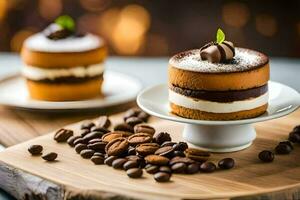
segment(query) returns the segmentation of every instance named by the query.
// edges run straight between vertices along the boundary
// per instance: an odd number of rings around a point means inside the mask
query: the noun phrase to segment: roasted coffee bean
[[[92,127],[96,125],[92,122],[90,121],[86,121],[81,124],[81,129],[86,129],[90,130],[91,128]]]
[[[103,134],[102,132],[91,132],[89,133],[83,137],[84,141],[86,141],[86,143],[91,140],[96,138],[100,138],[104,135]]]
[[[187,165],[184,163],[177,163],[173,165],[172,164],[171,168],[174,173],[185,173],[186,169],[187,169]]]
[[[298,132],[300,133],[300,125],[298,125],[294,127],[293,130],[293,131]]]
[[[185,157],[185,156],[184,152],[180,151],[174,151],[173,153],[174,157],[178,156],[181,157]]]
[[[75,151],[79,154],[82,150],[87,149],[88,149],[87,145],[86,144],[78,143],[80,144],[76,144],[75,147]]]
[[[161,147],[156,143],[145,143],[137,145],[136,149],[135,149],[138,154],[142,156],[146,156],[151,154],[155,154],[153,153],[157,151],[155,150],[157,150]]]
[[[152,140],[152,136],[148,135],[150,134],[144,133],[136,133],[128,137],[128,143],[129,141],[130,145],[135,146],[139,144],[146,143],[150,143]]]
[[[174,150],[178,151],[182,151],[182,152],[186,150],[188,148],[188,144],[185,142],[179,142],[173,145]]]
[[[69,129],[66,129],[62,128],[58,130],[54,135],[54,140],[58,142],[66,142],[72,135],[73,137],[73,131]]]
[[[116,169],[120,169],[124,167],[123,166],[127,161],[127,159],[123,158],[119,158],[115,159],[112,163],[112,167]]]
[[[118,124],[114,127],[114,131],[123,131],[133,133],[134,131],[133,127],[129,125],[126,123],[120,123],[122,124]]]
[[[132,108],[128,110],[127,110],[124,115],[124,120],[125,122],[127,118],[134,117],[136,117],[143,111],[139,108]]]
[[[294,148],[291,142],[289,141],[282,141],[278,143],[281,144],[288,145],[293,151]]]
[[[218,164],[219,168],[224,169],[230,169],[234,167],[235,163],[234,159],[230,158],[225,158],[221,160],[218,162]]]
[[[275,152],[278,154],[289,154],[292,150],[291,146],[289,144],[282,143],[278,144],[275,148]]]
[[[99,156],[94,154],[91,158],[91,160],[95,165],[99,165],[104,164],[104,157],[103,156]]]
[[[155,151],[154,155],[155,153],[155,155],[159,155],[167,157],[173,157],[174,149],[172,146],[164,146],[166,147],[162,147]]]
[[[171,141],[171,138],[169,134],[165,132],[161,132],[159,133],[154,135],[154,139],[156,143],[161,144],[162,144],[167,141]]]
[[[129,155],[125,157],[127,160],[134,161],[138,162],[140,165],[141,161],[142,163],[144,159],[142,157],[135,155]]]
[[[127,151],[127,154],[130,155],[136,155],[136,149],[133,147],[129,147]]]
[[[274,156],[273,152],[266,150],[261,151],[258,155],[258,157],[261,161],[266,162],[272,162],[274,160]]]
[[[167,165],[169,163],[169,159],[163,156],[155,155],[149,155],[145,157],[145,160],[147,164],[160,165]]]
[[[108,116],[100,116],[96,121],[96,126],[100,127],[107,128],[111,125],[111,122]]]
[[[146,124],[138,124],[134,126],[134,133],[148,133],[148,134],[153,136],[155,132],[155,129],[153,127]]]
[[[100,152],[96,152],[92,155],[95,156],[100,156],[104,158],[105,156],[105,154]]]
[[[210,153],[205,151],[200,150],[200,149],[193,148],[189,148],[185,150],[185,153],[186,157],[190,158],[191,159],[196,161],[203,162],[207,161],[210,156]]]
[[[87,143],[82,137],[78,137],[80,138],[75,139],[73,143],[76,147],[77,144],[86,144]]]
[[[116,138],[108,143],[105,148],[105,151],[109,156],[114,155],[112,156],[117,156],[121,155],[125,152],[126,152],[129,146],[129,144],[126,138]]]
[[[126,123],[131,126],[133,127],[138,124],[141,124],[143,122],[140,118],[136,117],[129,117],[131,118],[127,118],[125,122]]]
[[[171,174],[172,172],[171,168],[167,166],[160,166],[159,169],[160,172],[165,172]]]
[[[83,129],[81,130],[80,131],[80,135],[83,137],[92,131],[88,130],[90,129]]]
[[[293,131],[289,133],[289,139],[288,137],[289,141],[290,141],[294,143],[300,143],[300,131],[298,132]]]
[[[31,145],[28,149],[29,153],[32,155],[40,155],[42,153],[43,149],[44,148],[40,145]]]
[[[102,142],[97,142],[90,144],[87,145],[88,148],[96,151],[103,151],[103,152],[105,151],[105,147],[107,144],[107,142],[104,142],[100,141]]]
[[[76,139],[78,139],[82,137],[80,136],[71,136],[67,141],[68,144],[72,147],[76,146],[75,145],[74,143]]]
[[[89,158],[90,158],[94,155],[95,151],[91,149],[84,149],[80,151],[80,153],[81,157],[86,159]]]
[[[210,162],[205,162],[201,164],[199,169],[200,169],[201,172],[210,173],[215,171],[216,169],[216,165],[214,163]]]
[[[171,159],[169,163],[171,165],[173,165],[177,163],[181,163],[190,164],[195,163],[195,161],[187,157],[175,157]]]
[[[161,143],[161,147],[170,146],[172,146],[176,144],[176,142],[168,141],[164,142],[162,145]]]
[[[88,140],[88,144],[92,144],[100,142],[104,142],[101,140],[103,139],[98,138],[92,139],[89,141]]]
[[[191,163],[193,164],[189,164],[186,169],[186,173],[189,174],[194,174],[199,172],[199,164],[195,163]]]
[[[138,115],[137,117],[141,119],[142,121],[147,122],[150,116],[150,115],[143,111],[141,111]]]
[[[102,136],[102,140],[105,142],[109,142],[117,138],[119,138],[124,137],[124,138],[129,136],[130,134],[129,132],[121,131],[112,131],[114,132],[107,133]]]
[[[150,174],[154,174],[154,173],[158,172],[160,167],[155,165],[147,164],[145,167],[146,172]]]
[[[129,160],[125,162],[123,166],[123,169],[126,170],[130,169],[131,168],[137,168],[139,165],[140,164],[136,161]]]
[[[57,157],[57,153],[53,152],[49,152],[51,153],[44,154],[42,157],[44,160],[49,161],[54,161]]]
[[[111,131],[103,127],[98,126],[94,126],[89,130],[91,131],[102,132],[104,134],[108,133]]]
[[[158,182],[168,182],[170,179],[171,175],[169,173],[163,172],[158,172],[154,174],[154,179]]]
[[[128,177],[133,178],[139,178],[141,177],[143,173],[142,169],[138,168],[131,168],[126,171],[126,172],[128,176]]]
[[[119,157],[115,156],[107,156],[109,157],[105,158],[104,163],[109,166],[112,166],[112,162]]]

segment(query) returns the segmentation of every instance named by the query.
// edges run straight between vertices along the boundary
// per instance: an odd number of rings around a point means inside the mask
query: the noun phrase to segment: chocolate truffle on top
[[[259,52],[253,50],[242,48],[235,48],[233,43],[225,40],[225,36],[222,31],[223,36],[221,40],[209,43],[201,48],[182,52],[172,57],[169,61],[169,100],[172,113],[186,118],[206,120],[235,120],[255,117],[262,114],[266,111],[268,104],[268,93],[269,67],[269,61],[267,56]]]

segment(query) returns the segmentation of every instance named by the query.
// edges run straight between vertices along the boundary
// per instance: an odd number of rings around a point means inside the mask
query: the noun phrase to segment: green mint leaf
[[[225,35],[223,31],[219,28],[217,31],[216,37],[216,41],[219,45],[220,44],[224,41],[225,41]]]
[[[73,19],[69,16],[68,15],[64,15],[59,17],[55,20],[55,23],[59,25],[63,28],[68,30],[72,32],[75,30],[75,23]]]

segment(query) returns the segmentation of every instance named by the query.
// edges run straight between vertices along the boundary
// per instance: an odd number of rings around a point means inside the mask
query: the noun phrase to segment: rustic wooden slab
[[[131,179],[127,177],[124,171],[116,170],[104,165],[96,166],[89,160],[82,159],[75,151],[66,144],[58,144],[52,139],[53,133],[33,139],[9,148],[0,154],[0,179],[6,181],[0,181],[0,187],[12,194],[18,199],[79,199],[83,198],[94,199],[199,199],[300,199],[300,145],[295,145],[295,150],[289,155],[276,156],[274,163],[261,163],[256,156],[262,149],[273,149],[278,142],[286,139],[289,131],[296,125],[300,123],[300,112],[298,111],[287,117],[267,122],[260,123],[256,125],[258,137],[250,148],[239,152],[213,155],[211,160],[217,162],[220,158],[233,157],[236,161],[236,167],[228,171],[218,171],[212,174],[180,175],[173,175],[170,183],[156,183],[150,175],[145,172],[142,179]],[[59,153],[58,161],[53,163],[47,163],[39,157],[33,157],[28,154],[27,149],[30,144],[42,144],[45,151],[54,151]],[[151,123],[158,131],[169,131],[175,140],[181,140],[182,125],[180,124],[152,118]],[[114,123],[121,121],[120,115],[116,115],[111,117]],[[78,124],[68,126],[77,131]]]

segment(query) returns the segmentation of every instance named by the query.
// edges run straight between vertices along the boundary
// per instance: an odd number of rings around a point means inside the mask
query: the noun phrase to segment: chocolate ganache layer
[[[62,77],[58,77],[54,79],[47,79],[36,80],[32,80],[28,78],[27,79],[34,82],[44,83],[51,84],[75,84],[80,83],[91,80],[99,79],[103,79],[103,74],[99,75],[98,75],[91,77],[80,77],[70,76]]]
[[[170,85],[169,88],[173,91],[179,94],[189,97],[204,100],[216,102],[223,102],[223,103],[236,101],[240,101],[252,98],[255,98],[260,96],[264,94],[268,91],[268,84],[262,86],[245,90],[237,90],[221,91],[217,91],[197,90],[193,90],[179,87],[174,85]]]

